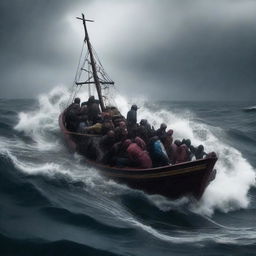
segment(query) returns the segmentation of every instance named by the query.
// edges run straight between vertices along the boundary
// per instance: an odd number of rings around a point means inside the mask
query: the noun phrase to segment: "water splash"
[[[251,186],[255,185],[255,171],[246,159],[242,157],[241,153],[227,144],[223,143],[222,136],[225,137],[225,132],[217,127],[212,127],[194,120],[194,114],[188,111],[178,116],[171,112],[164,109],[155,111],[146,107],[143,101],[136,100],[141,107],[138,112],[138,119],[145,118],[157,128],[163,121],[174,130],[174,139],[190,138],[194,145],[203,144],[207,152],[214,151],[218,154],[219,159],[216,165],[217,173],[216,179],[209,185],[203,197],[198,203],[194,203],[190,206],[192,211],[202,214],[211,215],[216,209],[226,212],[241,208],[246,208],[249,204],[248,192]],[[43,95],[39,97],[39,106],[35,111],[19,114],[19,121],[15,128],[16,130],[29,136],[33,139],[34,144],[27,144],[23,142],[18,142],[14,140],[12,144],[5,145],[9,150],[9,154],[15,157],[14,161],[20,169],[31,174],[40,172],[49,173],[52,171],[65,173],[75,179],[79,179],[88,184],[95,190],[94,184],[100,182],[102,187],[105,187],[105,191],[112,191],[115,189],[120,193],[126,191],[127,187],[118,185],[114,182],[105,182],[99,175],[95,175],[95,170],[86,172],[86,179],[84,179],[84,169],[86,169],[79,158],[70,155],[67,151],[61,138],[58,125],[58,116],[63,105],[68,101],[69,93],[65,88],[59,87],[54,89],[47,95]],[[152,203],[160,209],[164,211],[168,211],[169,207],[175,207],[173,201],[160,199],[160,197],[149,197]],[[130,105],[125,97],[118,95],[115,100],[120,109],[123,114],[127,113]],[[24,157],[24,150],[30,152],[31,158]],[[82,101],[87,99],[86,95],[82,95]],[[185,199],[183,203],[188,203]]]

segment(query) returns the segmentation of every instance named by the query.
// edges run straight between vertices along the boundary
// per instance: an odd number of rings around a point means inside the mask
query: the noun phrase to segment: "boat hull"
[[[148,169],[126,168],[121,168],[103,165],[89,159],[84,154],[84,158],[88,165],[95,167],[99,170],[101,174],[120,183],[126,184],[132,188],[142,190],[149,194],[159,194],[172,199],[176,199],[185,196],[192,196],[198,199],[200,199],[209,183],[215,178],[216,172],[214,166],[217,160],[215,156],[193,161],[172,165]],[[59,122],[60,128],[68,145],[71,150],[81,153],[79,149],[79,143],[87,137],[86,135],[78,134],[69,132],[65,127],[64,122],[64,114],[62,113],[59,117]]]

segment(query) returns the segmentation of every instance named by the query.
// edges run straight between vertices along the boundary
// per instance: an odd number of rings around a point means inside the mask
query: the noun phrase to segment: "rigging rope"
[[[70,103],[71,101],[72,103],[75,97],[76,93],[75,91],[77,90],[73,91],[72,89],[74,86],[76,82],[78,72],[80,65],[81,60],[84,49],[85,44],[83,41],[82,46],[82,48],[79,59],[76,71],[74,80],[71,89],[70,87],[71,93],[69,99],[67,103],[67,107]]]

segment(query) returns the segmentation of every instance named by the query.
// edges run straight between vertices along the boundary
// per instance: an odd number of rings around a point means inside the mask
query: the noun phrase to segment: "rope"
[[[85,44],[83,41],[82,45],[82,49],[80,54],[78,63],[76,71],[74,80],[71,89],[70,87],[71,93],[69,99],[67,103],[66,107],[71,103],[69,102],[73,102],[74,98],[75,98],[76,92],[75,93],[72,89],[74,86],[75,85],[78,72],[80,65],[81,60],[84,49]]]

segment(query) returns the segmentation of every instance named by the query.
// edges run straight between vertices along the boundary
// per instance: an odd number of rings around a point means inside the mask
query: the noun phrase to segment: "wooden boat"
[[[89,139],[95,139],[98,137],[88,134],[82,134],[68,131],[65,122],[65,110],[59,115],[59,125],[62,133],[70,149],[83,155],[87,164],[94,167],[103,175],[118,182],[126,184],[132,188],[142,190],[149,194],[159,194],[172,199],[176,199],[185,196],[192,196],[197,199],[200,199],[209,183],[215,178],[216,172],[214,166],[217,160],[216,154],[210,154],[204,159],[187,162],[154,168],[142,169],[127,167],[107,166],[92,160],[85,154],[81,150],[81,146],[83,142]],[[85,39],[84,41],[88,47],[91,69],[93,80],[82,82],[75,81],[75,85],[94,84],[96,88],[102,112],[105,108],[101,89],[101,85],[114,84],[110,79],[104,80],[105,76],[103,78],[99,78],[97,70],[99,70],[93,54],[86,26],[86,21],[92,21],[90,20],[85,20],[83,13],[81,18],[77,18],[83,21],[85,33]],[[89,71],[82,67],[81,70]]]

